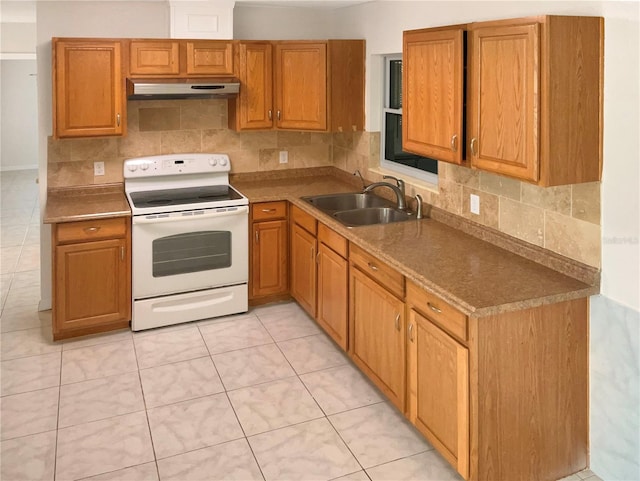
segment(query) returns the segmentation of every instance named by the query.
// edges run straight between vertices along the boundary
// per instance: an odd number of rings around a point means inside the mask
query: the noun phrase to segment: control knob
[[[137,165],[133,164],[128,164],[127,167],[130,172],[135,172],[137,169]]]
[[[149,164],[147,163],[142,163],[140,166],[141,170],[145,171],[148,170],[149,166]]]
[[[227,164],[228,163],[226,158],[222,158],[220,161],[220,165],[222,166],[226,166]]]
[[[209,159],[209,164],[213,167],[215,167],[217,164],[217,160],[216,158],[213,158]]]

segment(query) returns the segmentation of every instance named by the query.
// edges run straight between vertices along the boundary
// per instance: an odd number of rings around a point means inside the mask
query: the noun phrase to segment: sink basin
[[[372,207],[366,208],[347,210],[335,212],[333,215],[339,221],[348,226],[361,226],[379,224],[385,224],[395,222],[405,221],[412,218],[408,213],[389,207]]]
[[[346,211],[356,209],[361,209],[375,207],[389,207],[393,204],[385,199],[372,194],[364,194],[357,191],[352,193],[342,193],[303,197],[302,199],[308,202],[317,208],[329,214],[339,211]]]

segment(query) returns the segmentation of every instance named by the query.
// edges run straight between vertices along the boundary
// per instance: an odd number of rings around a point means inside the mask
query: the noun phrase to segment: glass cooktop
[[[206,186],[146,191],[131,192],[130,195],[131,200],[135,208],[146,208],[170,206],[175,206],[200,203],[213,203],[221,201],[235,200],[244,198],[234,189],[228,185],[217,185],[215,186]]]

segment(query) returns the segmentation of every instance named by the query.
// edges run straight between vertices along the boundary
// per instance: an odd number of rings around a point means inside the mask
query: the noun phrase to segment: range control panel
[[[230,161],[228,155],[224,154],[198,153],[192,153],[190,154],[173,154],[142,157],[125,160],[124,165],[124,178],[136,178],[162,176],[169,176],[185,174],[212,173],[228,173],[230,170]]]

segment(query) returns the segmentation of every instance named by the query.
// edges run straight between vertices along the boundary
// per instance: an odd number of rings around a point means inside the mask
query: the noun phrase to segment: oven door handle
[[[162,217],[148,218],[148,216],[134,216],[132,222],[134,224],[150,224],[196,220],[229,216],[248,214],[248,208],[246,205],[241,207],[237,207],[236,210],[201,214],[197,215],[175,216]]]

